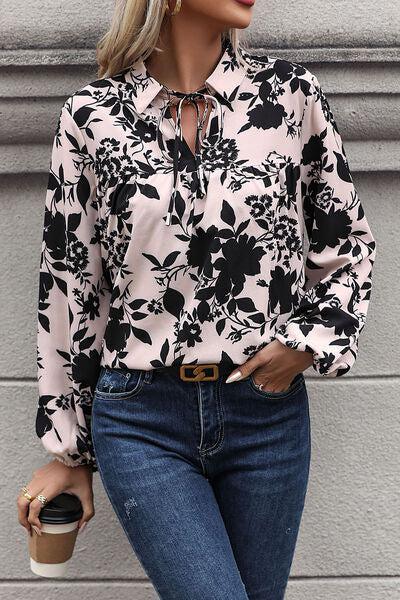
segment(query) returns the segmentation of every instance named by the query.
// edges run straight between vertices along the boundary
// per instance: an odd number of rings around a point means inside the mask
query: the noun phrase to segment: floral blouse
[[[142,60],[114,76],[95,80],[72,94],[62,106],[53,145],[45,205],[40,270],[37,352],[39,399],[35,431],[49,454],[70,466],[85,464],[98,471],[90,434],[91,406],[100,367],[145,370],[184,363],[244,362],[274,338],[294,349],[313,352],[313,369],[322,376],[336,377],[346,374],[356,360],[360,333],[365,325],[376,245],[351,176],[340,135],[326,97],[315,75],[302,65],[272,56],[259,57],[242,49],[244,65],[236,58],[230,41],[224,40],[220,59],[202,88],[188,95],[172,90],[153,79]],[[190,102],[197,111],[198,134],[194,153],[182,135],[181,114],[183,102]],[[205,125],[201,105],[209,118]]]

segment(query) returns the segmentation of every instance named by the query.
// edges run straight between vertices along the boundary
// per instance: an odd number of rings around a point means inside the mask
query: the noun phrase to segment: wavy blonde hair
[[[145,60],[151,54],[154,49],[159,50],[157,43],[165,14],[165,7],[164,0],[115,0],[115,7],[109,30],[101,37],[96,46],[96,52],[98,67],[98,78],[110,77],[133,65],[137,59]],[[241,54],[241,49],[245,50],[245,46],[239,41],[238,29],[230,28],[223,33],[223,38],[228,37],[232,43],[238,60],[242,65],[246,64]]]

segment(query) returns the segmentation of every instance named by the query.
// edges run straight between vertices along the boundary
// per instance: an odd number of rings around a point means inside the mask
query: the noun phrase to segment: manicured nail
[[[33,525],[32,526],[33,528],[38,535],[42,535],[42,532],[41,531],[37,526]]]
[[[240,371],[236,371],[230,375],[229,376],[226,380],[226,383],[230,383],[241,379],[242,378],[242,374]]]
[[[88,522],[83,522],[83,523],[80,528],[79,527],[78,533],[81,533],[85,527],[87,523]]]

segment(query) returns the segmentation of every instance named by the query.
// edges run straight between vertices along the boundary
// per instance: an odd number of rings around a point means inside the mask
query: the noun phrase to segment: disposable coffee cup
[[[38,535],[32,527],[32,534],[29,538],[30,568],[32,572],[39,576],[52,578],[64,576],[67,570],[68,562],[73,552],[78,531],[78,524],[83,514],[83,509],[79,499],[75,494],[61,493],[46,504],[40,511],[39,518],[42,524],[41,529],[42,534]]]

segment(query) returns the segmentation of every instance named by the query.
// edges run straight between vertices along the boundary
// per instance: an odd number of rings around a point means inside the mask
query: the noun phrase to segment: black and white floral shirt
[[[71,95],[62,106],[52,151],[45,207],[38,315],[38,367],[39,401],[36,430],[48,453],[69,465],[87,464],[97,470],[90,434],[91,405],[100,367],[147,369],[184,363],[244,362],[275,337],[291,348],[312,351],[314,371],[326,377],[347,374],[357,357],[359,334],[365,325],[376,245],[351,177],[338,127],[316,76],[303,66],[274,56],[259,57],[242,50],[246,68],[237,61],[231,43],[225,40],[219,62],[198,93],[181,94],[162,85],[151,76],[142,60],[115,76],[92,81]],[[194,154],[182,135],[180,112],[184,101],[209,110]]]

